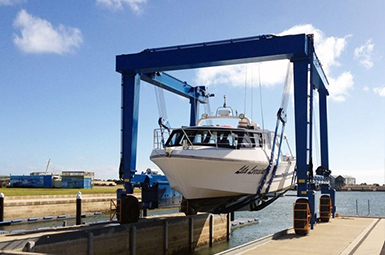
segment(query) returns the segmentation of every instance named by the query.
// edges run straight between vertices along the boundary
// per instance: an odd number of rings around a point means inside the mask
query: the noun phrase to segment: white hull
[[[165,156],[165,151],[161,149],[152,151],[151,159],[166,175],[172,188],[178,191],[188,200],[227,197],[231,197],[256,194],[262,178],[268,166],[268,160],[267,153],[260,148],[239,150],[235,150],[220,148],[200,148],[194,147],[194,150],[174,149],[169,156]],[[271,193],[288,189],[291,186],[295,164],[295,160],[289,160],[280,162],[270,187],[269,192]],[[271,174],[267,177],[267,181],[260,194],[264,194],[268,185],[267,183],[271,178]]]

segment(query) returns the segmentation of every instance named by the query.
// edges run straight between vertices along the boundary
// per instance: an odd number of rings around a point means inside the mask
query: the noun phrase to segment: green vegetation
[[[69,195],[73,194],[76,195],[79,191],[83,194],[97,194],[116,193],[117,188],[123,188],[122,184],[116,186],[111,187],[107,186],[103,186],[101,187],[96,186],[95,185],[93,189],[73,189],[51,188],[0,188],[0,193],[2,193],[6,196],[19,196],[42,195]]]

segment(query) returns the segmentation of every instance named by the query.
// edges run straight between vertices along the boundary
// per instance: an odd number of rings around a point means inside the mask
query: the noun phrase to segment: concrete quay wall
[[[81,255],[92,254],[96,255],[101,254],[115,254],[113,255],[128,254],[154,255],[161,254],[179,254],[191,252],[205,246],[210,246],[229,239],[231,229],[228,215],[199,214],[192,216],[170,216],[161,218],[143,219],[137,223],[117,226],[110,225],[100,226],[83,226],[64,229],[54,232],[48,232],[20,235],[15,238],[10,236],[0,237],[0,252],[3,250],[23,251],[50,254],[62,254]]]
[[[76,195],[54,195],[52,196],[43,196],[5,197],[4,202],[4,220],[23,219],[34,217],[54,216],[63,215],[76,215]],[[99,212],[105,212],[110,210],[110,201],[112,200],[116,203],[116,194],[110,193],[112,194],[92,194],[82,195],[82,213]]]

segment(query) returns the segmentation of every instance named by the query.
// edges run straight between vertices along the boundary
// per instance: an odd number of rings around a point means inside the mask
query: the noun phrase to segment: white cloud
[[[197,70],[196,77],[196,82],[197,84],[206,86],[220,84],[227,84],[233,86],[246,86],[244,85],[251,86],[259,83],[259,73],[262,86],[273,86],[282,83],[286,76],[287,60],[280,60],[278,61],[272,61],[260,63],[256,63],[239,65],[223,66],[204,68]]]
[[[303,33],[308,34],[314,34],[314,42],[317,54],[330,84],[329,90],[331,99],[338,101],[345,101],[345,97],[353,86],[353,75],[349,72],[345,72],[336,78],[332,77],[331,72],[334,67],[341,65],[337,60],[341,55],[347,44],[347,39],[351,36],[349,35],[341,38],[337,37],[326,37],[322,31],[309,24],[298,25],[282,32],[278,36]],[[264,86],[272,86],[284,83],[286,75],[287,60],[277,61],[263,62],[255,64],[213,67],[199,69],[196,73],[196,82],[200,85],[227,84],[233,86],[244,86],[247,75],[247,84],[257,83],[251,81],[253,73],[256,73],[257,67],[259,65],[261,76],[261,84]],[[258,78],[258,73],[253,75]]]
[[[24,0],[0,0],[0,6],[9,6],[17,4],[24,2]]]
[[[364,86],[366,87],[363,87],[363,91],[369,91],[369,87],[368,86]]]
[[[330,71],[333,66],[338,66],[341,64],[336,60],[341,54],[345,48],[347,42],[347,38],[351,37],[349,35],[342,38],[330,37],[325,37],[324,33],[320,30],[314,27],[310,24],[303,25],[298,25],[291,28],[282,32],[282,33],[278,34],[279,36],[304,33],[307,34],[314,34],[314,44],[316,51],[317,55],[321,61],[323,69],[328,77],[330,75]]]
[[[115,10],[119,10],[124,8],[124,4],[130,5],[129,6],[134,13],[139,14],[143,11],[142,6],[144,4],[148,1],[146,0],[96,0],[97,4],[103,7],[104,7]]]
[[[374,48],[374,44],[372,43],[372,39],[368,39],[365,44],[361,46],[356,48],[354,51],[354,58],[360,62],[365,68],[369,69],[373,67],[372,54]]]
[[[374,93],[379,94],[377,95],[385,97],[385,85],[384,87],[380,87],[376,88],[373,89]]]
[[[76,48],[80,47],[83,41],[81,31],[77,28],[67,27],[61,24],[56,28],[48,21],[31,15],[24,9],[18,13],[16,18],[14,21],[14,27],[20,29],[21,36],[14,34],[13,43],[21,50],[27,53],[51,53],[62,54],[71,52]]]
[[[349,72],[344,72],[336,78],[329,77],[328,79],[330,84],[329,89],[330,97],[335,101],[342,102],[346,100],[346,96],[348,95],[348,91],[353,87],[354,82],[353,75]]]

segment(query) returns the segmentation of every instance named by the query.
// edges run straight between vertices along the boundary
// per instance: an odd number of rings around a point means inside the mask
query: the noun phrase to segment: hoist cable
[[[260,64],[258,64],[258,71],[259,87],[260,102],[261,114],[262,130],[265,130],[264,122],[263,105],[262,97],[263,99],[262,92],[261,78],[260,71]]]
[[[251,100],[250,98],[251,104],[250,102],[251,106],[251,119],[253,119],[253,96],[254,80],[254,72],[252,72],[251,83],[251,89],[250,87],[251,94],[250,92],[251,96],[250,94]]]
[[[246,71],[245,72],[245,84],[244,99],[244,114],[246,115],[247,99],[247,80],[248,76],[247,78],[248,72],[248,66],[246,63],[245,67]]]
[[[277,113],[277,117],[272,146],[271,155],[268,166],[265,171],[265,172],[257,189],[257,195],[260,195],[264,186],[267,182],[267,186],[265,189],[265,193],[268,193],[278,167],[281,151],[281,147],[284,134],[285,127],[286,121],[286,111],[288,99],[288,95],[290,92],[292,82],[291,78],[292,78],[290,70],[291,65],[289,61],[287,71],[286,78],[282,96],[281,105]],[[273,166],[275,155],[275,150],[276,144],[278,148],[277,158],[274,167]],[[278,144],[276,143],[278,138],[278,132],[280,124],[282,124],[281,131]],[[266,180],[270,174],[269,182]]]

